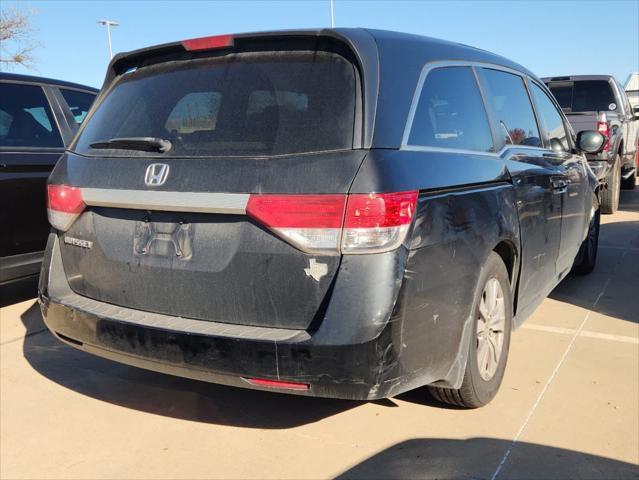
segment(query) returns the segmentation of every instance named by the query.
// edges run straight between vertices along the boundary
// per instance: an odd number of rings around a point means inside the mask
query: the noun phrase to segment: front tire
[[[594,212],[590,221],[586,238],[583,240],[573,265],[572,272],[578,275],[585,275],[591,273],[594,269],[596,264],[600,226],[600,209],[596,197],[593,197],[593,207]]]
[[[472,309],[473,327],[468,349],[468,357],[461,387],[456,389],[428,386],[431,395],[440,402],[467,408],[477,408],[489,403],[495,396],[501,384],[506,366],[510,340],[512,321],[512,298],[508,273],[501,257],[492,251],[480,275],[479,283],[480,287]]]
[[[621,163],[618,154],[614,160],[613,167],[606,178],[607,186],[603,191],[601,197],[601,213],[606,214],[612,214],[617,211],[619,204],[621,176]]]

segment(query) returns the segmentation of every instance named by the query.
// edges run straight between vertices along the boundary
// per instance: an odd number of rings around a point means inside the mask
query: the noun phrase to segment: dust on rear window
[[[356,101],[356,71],[352,63],[336,53],[319,51],[239,53],[220,58],[170,62],[146,67],[124,74],[88,120],[75,145],[75,152],[87,155],[188,157],[217,156],[265,156],[349,149],[353,147]],[[90,144],[126,137],[156,137],[170,140],[172,147],[166,154],[118,149],[92,149]]]
[[[607,80],[580,80],[578,81],[568,81],[550,82],[548,86],[551,91],[564,111],[569,112],[582,112],[615,110],[617,108],[611,86]],[[613,109],[609,108],[614,104]]]

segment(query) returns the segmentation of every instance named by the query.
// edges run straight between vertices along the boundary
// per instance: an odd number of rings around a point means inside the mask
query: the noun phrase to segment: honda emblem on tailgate
[[[168,176],[169,170],[169,165],[159,163],[155,163],[148,166],[145,175],[145,184],[148,186],[160,186],[164,184]]]

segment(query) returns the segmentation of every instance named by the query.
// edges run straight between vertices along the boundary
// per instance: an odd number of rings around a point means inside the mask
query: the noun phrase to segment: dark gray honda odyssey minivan
[[[50,233],[40,284],[40,301],[47,326],[60,340],[91,353],[139,367],[212,382],[307,395],[365,400],[388,397],[426,384],[438,400],[468,407],[484,405],[495,395],[504,374],[511,333],[571,270],[584,274],[594,269],[599,228],[598,185],[582,154],[601,149],[605,138],[595,131],[575,135],[546,87],[526,69],[501,57],[463,45],[399,33],[360,29],[334,29],[216,36],[171,43],[116,56],[111,63],[103,87],[80,132],[51,175],[48,186]]]

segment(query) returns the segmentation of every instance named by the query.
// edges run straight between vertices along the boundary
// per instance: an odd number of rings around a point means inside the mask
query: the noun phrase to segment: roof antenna
[[[334,7],[333,0],[329,0],[330,4],[330,12],[331,28],[334,28]]]

